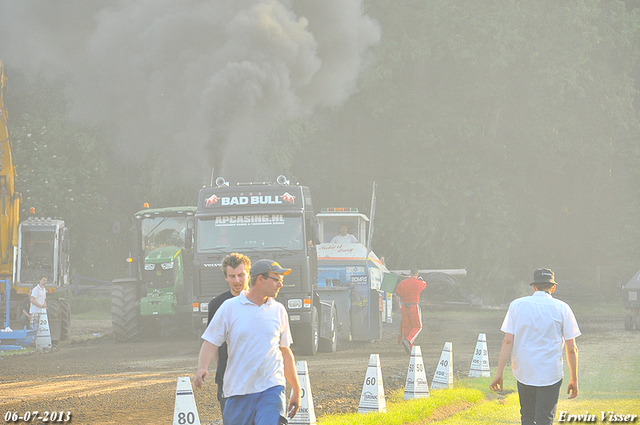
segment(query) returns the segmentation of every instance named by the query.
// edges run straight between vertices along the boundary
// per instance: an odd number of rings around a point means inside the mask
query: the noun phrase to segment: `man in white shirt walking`
[[[511,357],[513,375],[517,381],[521,411],[521,424],[526,425],[551,425],[555,416],[559,393],[563,378],[563,345],[565,346],[570,375],[567,391],[569,398],[575,398],[578,394],[578,378],[577,374],[578,354],[575,338],[581,334],[573,312],[567,304],[550,296],[558,286],[554,279],[554,273],[548,269],[539,269],[534,272],[533,295],[520,298],[513,301],[510,306],[501,328],[505,335],[502,344],[496,376],[489,386],[494,391],[503,391],[503,370]]]
[[[218,348],[226,341],[228,349],[228,362],[224,377],[223,394],[226,399],[223,417],[224,425],[274,425],[287,422],[285,415],[292,419],[300,406],[301,391],[296,369],[294,356],[290,348],[292,341],[286,308],[275,299],[283,285],[283,278],[292,270],[282,268],[276,261],[264,259],[252,264],[250,272],[250,288],[237,296],[225,301],[218,310],[202,336],[204,340],[200,353],[194,383],[195,388],[201,388],[203,382],[208,376],[208,366],[212,359],[217,359]],[[293,390],[285,413],[285,388],[287,381]]]

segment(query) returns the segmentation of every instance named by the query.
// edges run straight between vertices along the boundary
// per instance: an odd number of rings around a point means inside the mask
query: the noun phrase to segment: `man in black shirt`
[[[208,305],[208,323],[210,323],[216,312],[223,302],[240,294],[243,290],[247,290],[250,275],[251,261],[247,256],[237,253],[232,253],[225,257],[222,263],[222,269],[230,288],[230,290],[219,295],[211,300]],[[228,355],[227,348],[227,344],[224,342],[218,350],[218,355],[215,381],[218,387],[217,392],[217,396],[220,403],[221,411],[224,412],[225,399],[222,394],[224,374],[226,369]]]

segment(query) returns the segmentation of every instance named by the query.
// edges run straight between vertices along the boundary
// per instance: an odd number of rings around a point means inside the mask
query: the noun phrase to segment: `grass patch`
[[[421,425],[435,422],[444,425],[490,424],[520,424],[520,409],[516,381],[509,366],[504,371],[504,392],[499,394],[489,390],[489,384],[493,378],[466,378],[456,381],[453,389],[432,391],[430,398],[404,401],[402,388],[387,396],[387,413],[365,414],[330,415],[319,418],[318,422],[323,424],[347,424],[384,425],[388,424]],[[613,412],[618,415],[639,414],[637,394],[640,386],[637,377],[640,372],[640,356],[630,350],[618,350],[619,354],[612,359],[611,351],[602,353],[602,357],[593,358],[593,350],[599,347],[589,346],[584,353],[589,360],[580,366],[579,377],[580,392],[578,398],[569,400],[566,394],[569,372],[565,369],[565,376],[557,409],[556,421],[564,411],[566,415],[595,415],[597,422],[604,422],[601,417],[602,413]],[[496,376],[494,367],[491,376]]]
[[[0,357],[5,356],[16,355],[23,354],[35,351],[36,349],[33,347],[26,347],[19,350],[12,350],[0,351]]]
[[[589,303],[572,303],[570,305],[576,316],[587,316],[585,315],[596,316],[600,315],[609,316],[624,315],[626,310],[622,304],[622,300],[618,301],[604,301]]]
[[[484,399],[483,393],[477,389],[461,387],[447,390],[433,390],[429,398],[402,401],[402,390],[393,394],[387,401],[387,412],[383,413],[332,415],[323,416],[319,422],[325,425],[337,424],[348,425],[372,425],[376,424],[397,425],[416,423],[421,423],[427,418],[432,418],[436,420],[447,416],[454,412],[461,410],[480,402]]]

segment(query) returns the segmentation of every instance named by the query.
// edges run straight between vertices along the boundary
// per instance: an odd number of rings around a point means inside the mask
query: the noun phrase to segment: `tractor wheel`
[[[50,299],[46,301],[46,308],[48,321],[49,323],[50,335],[52,342],[52,344],[56,344],[61,338],[61,329],[60,310],[59,299]]]
[[[314,305],[312,308],[311,323],[306,327],[305,327],[304,331],[299,333],[298,338],[300,341],[300,350],[302,355],[308,355],[312,356],[315,355],[318,349],[319,341],[319,323],[317,309]]]
[[[138,307],[136,306],[137,296],[137,289],[135,284],[128,284],[112,283],[112,301],[111,305],[113,337],[116,341],[123,342],[131,342],[139,339],[138,318]]]
[[[633,317],[630,315],[626,315],[624,318],[624,324],[625,330],[633,330],[634,325],[633,321]]]
[[[59,312],[61,329],[60,330],[60,340],[65,340],[69,339],[70,333],[71,316],[71,312],[70,301],[65,298],[59,298]]]
[[[640,315],[637,314],[633,316],[633,318],[635,325],[635,329],[638,331],[640,331]]]
[[[331,328],[330,331],[329,338],[321,338],[319,342],[319,351],[324,352],[329,352],[334,353],[337,349],[337,312],[334,306],[331,310],[330,324]]]

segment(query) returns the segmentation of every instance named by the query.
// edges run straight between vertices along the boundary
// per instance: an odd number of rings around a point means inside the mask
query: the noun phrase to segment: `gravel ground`
[[[194,376],[201,341],[193,339],[149,339],[129,344],[114,343],[110,333],[110,320],[73,321],[71,339],[50,350],[0,356],[0,418],[8,411],[17,411],[20,415],[27,411],[71,412],[72,424],[152,424],[171,423],[173,415],[176,381],[179,376]],[[399,318],[396,314],[393,324],[384,325],[383,340],[378,342],[350,342],[341,344],[337,353],[320,353],[314,357],[297,356],[296,360],[307,360],[316,416],[320,419],[324,414],[357,411],[370,354],[380,354],[385,393],[402,388],[405,382],[409,359],[397,342]],[[431,381],[445,341],[453,344],[454,377],[467,376],[479,333],[486,333],[491,367],[496,365],[502,338],[499,328],[506,311],[497,310],[444,310],[430,309],[423,314],[424,328],[416,343],[421,346],[428,380]],[[622,316],[608,317],[590,315],[578,318],[584,335],[579,338],[581,364],[588,363],[591,356],[596,362],[607,354],[601,343],[604,339],[637,348],[640,332],[623,331]],[[216,424],[221,418],[215,394],[215,384],[211,382],[195,393],[201,424]]]

